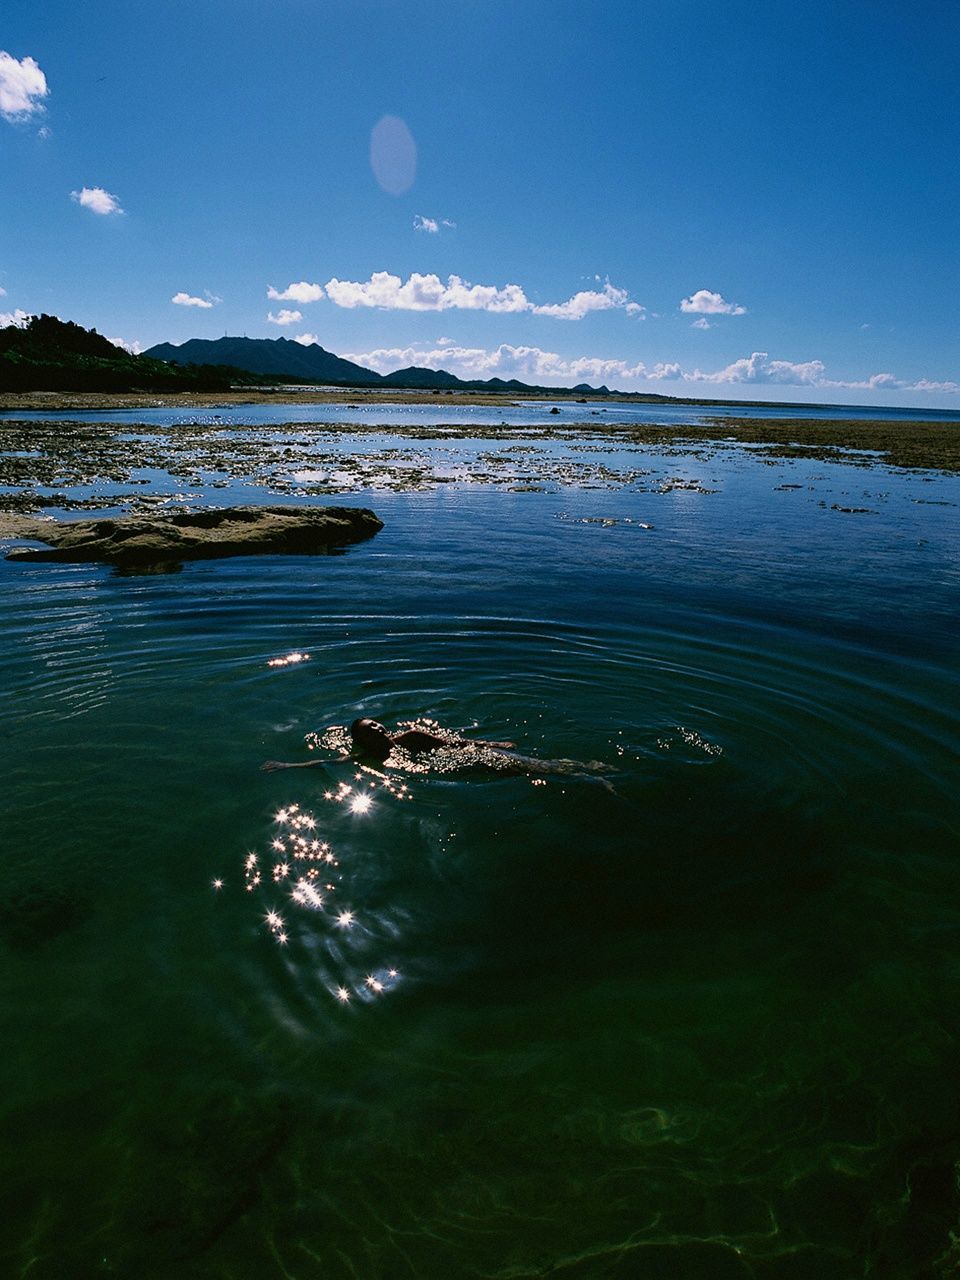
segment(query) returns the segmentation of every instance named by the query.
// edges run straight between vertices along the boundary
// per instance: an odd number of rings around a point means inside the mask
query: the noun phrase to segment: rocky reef
[[[121,569],[144,570],[175,567],[188,560],[269,554],[324,554],[375,535],[384,525],[372,510],[364,508],[300,506],[240,506],[231,508],[184,511],[168,514],[134,514],[105,519],[54,522],[9,515],[0,517],[0,537],[39,541],[49,544],[43,548],[17,546],[6,553],[10,560],[111,563]]]

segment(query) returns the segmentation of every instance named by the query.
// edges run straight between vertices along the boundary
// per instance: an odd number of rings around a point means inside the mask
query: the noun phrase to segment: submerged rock
[[[44,549],[17,547],[7,552],[8,560],[110,563],[125,568],[173,567],[186,560],[269,554],[322,554],[372,536],[384,526],[370,509],[341,507],[245,506],[231,508],[159,514],[136,514],[96,520],[50,522],[4,517],[0,523],[0,536],[34,539],[50,544]]]

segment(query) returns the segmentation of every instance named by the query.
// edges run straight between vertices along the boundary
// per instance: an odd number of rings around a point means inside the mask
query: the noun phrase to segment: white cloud
[[[386,271],[372,273],[369,282],[343,281],[333,277],[325,286],[328,299],[343,308],[374,307],[383,309],[420,311],[481,310],[496,313],[531,313],[562,319],[579,320],[592,311],[618,309],[634,314],[644,311],[640,304],[630,301],[627,292],[606,282],[602,291],[582,291],[561,304],[536,305],[528,298],[521,286],[512,283],[504,286],[474,285],[455,275],[450,275],[445,283],[435,274],[412,273],[406,282]]]
[[[932,381],[924,378],[907,385],[904,389],[911,391],[960,394],[960,383],[952,380],[942,381]]]
[[[680,302],[680,310],[685,313],[708,314],[724,314],[738,316],[746,313],[746,308],[738,304],[729,303],[718,293],[712,292],[702,288]]]
[[[901,379],[890,373],[878,373],[864,380],[854,381],[825,381],[823,385],[847,389],[872,391],[879,390],[892,390],[912,392],[946,393],[955,394],[960,393],[960,383],[951,380],[943,381],[935,381],[923,378],[912,381]]]
[[[315,334],[307,332],[295,336],[293,340],[299,344],[305,346],[316,344],[320,346],[319,337]]]
[[[684,376],[681,366],[675,362],[670,363],[658,362],[653,369],[647,372],[647,378],[655,381],[668,380],[681,380]]]
[[[206,309],[211,309],[214,305],[214,301],[196,296],[192,296],[183,291],[181,291],[172,296],[171,302],[176,305]]]
[[[131,354],[138,355],[142,353],[144,349],[143,345],[137,341],[131,341],[116,337],[109,337],[108,341]]]
[[[44,108],[39,100],[49,95],[45,75],[31,56],[18,60],[5,51],[0,51],[0,114],[5,119],[12,122],[26,119]]]
[[[713,327],[705,316],[701,316],[692,323],[691,327],[702,330],[707,330]]]
[[[436,311],[452,309],[485,310],[495,312],[519,312],[531,310],[531,305],[520,286],[509,284],[502,288],[465,283],[459,276],[451,275],[445,285],[436,274],[412,273],[406,282],[387,272],[373,272],[368,282],[341,281],[333,277],[326,285],[327,296],[338,306],[347,308],[372,307],[395,310]]]
[[[2,287],[0,287],[0,297],[5,296],[6,296],[6,290]]]
[[[797,363],[781,360],[770,360],[766,352],[754,352],[750,356],[736,361],[722,369],[711,373],[704,373],[698,369],[683,375],[685,380],[716,383],[767,383],[805,386],[822,384],[826,366],[818,360]]]
[[[300,322],[303,318],[302,312],[298,310],[281,309],[275,316],[273,312],[269,312],[267,318],[270,323],[281,326],[284,326]]]
[[[960,383],[953,381],[934,381],[924,378],[911,381],[900,378],[888,372],[881,372],[861,380],[844,380],[827,378],[824,363],[819,360],[796,362],[769,359],[766,352],[753,352],[751,356],[738,360],[716,372],[704,373],[698,369],[681,375],[687,382],[707,382],[717,384],[765,384],[834,389],[872,391],[897,391],[960,394]]]
[[[632,366],[625,361],[584,356],[570,359],[536,347],[502,344],[493,350],[445,345],[433,349],[412,347],[384,349],[348,354],[346,358],[384,373],[411,365],[432,368],[444,368],[467,379],[496,377],[529,380],[549,379],[573,381],[641,378],[646,373],[643,363]]]
[[[438,234],[443,229],[456,229],[457,223],[451,219],[445,218],[438,219],[429,217],[425,215],[416,214],[413,221],[413,228],[417,231],[432,234]]]
[[[614,287],[608,280],[601,291],[590,290],[579,292],[563,303],[542,305],[533,307],[534,313],[561,319],[580,320],[589,312],[615,309],[624,309],[632,315],[644,311],[640,305],[630,301],[627,291]]]
[[[321,285],[304,281],[289,284],[286,289],[279,291],[272,285],[268,287],[267,296],[270,300],[283,301],[292,301],[305,304],[317,301],[324,297],[324,290]]]
[[[71,198],[84,207],[99,215],[121,215],[124,211],[120,206],[117,197],[99,187],[89,188],[83,187],[79,192],[75,191],[71,193]]]
[[[28,313],[18,308],[13,313],[0,313],[0,328],[4,328],[12,326],[20,327],[30,318]]]
[[[344,357],[383,373],[409,366],[446,369],[465,379],[512,378],[546,384],[570,384],[582,381],[611,383],[614,387],[632,384],[707,383],[718,387],[762,384],[831,390],[902,391],[918,393],[960,394],[960,383],[953,381],[903,380],[884,372],[862,381],[840,381],[827,378],[822,360],[796,362],[770,359],[767,353],[756,352],[715,372],[685,371],[678,362],[659,362],[652,367],[619,359],[590,356],[567,357],[536,347],[504,344],[492,349],[459,346],[446,339],[429,346],[408,346],[349,353]],[[304,334],[295,339],[303,343],[317,341],[314,335]]]

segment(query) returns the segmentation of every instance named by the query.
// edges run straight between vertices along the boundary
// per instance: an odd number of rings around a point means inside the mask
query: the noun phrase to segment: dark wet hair
[[[350,724],[350,733],[354,746],[365,754],[382,759],[388,755],[392,745],[392,741],[386,729],[376,721],[369,718],[358,718]]]

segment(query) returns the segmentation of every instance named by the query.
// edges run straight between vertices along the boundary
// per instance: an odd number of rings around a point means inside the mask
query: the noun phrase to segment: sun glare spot
[[[283,667],[304,662],[309,660],[310,654],[296,651],[286,655],[270,659],[267,663],[268,667]]]
[[[217,878],[212,881],[212,885],[213,889],[219,891],[224,887],[224,880]]]
[[[351,802],[351,808],[352,812],[362,814],[368,812],[372,803],[371,798],[367,795],[358,795]]]
[[[292,899],[300,905],[318,908],[323,906],[324,899],[307,879],[299,879],[291,893]]]

